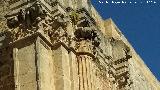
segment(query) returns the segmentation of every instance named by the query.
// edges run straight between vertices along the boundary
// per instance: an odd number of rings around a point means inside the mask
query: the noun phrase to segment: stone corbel
[[[24,26],[28,27],[27,28],[32,26],[32,25],[35,21],[37,17],[39,17],[43,19],[45,18],[46,14],[45,10],[43,10],[41,5],[37,2],[38,3],[33,4],[32,6],[25,9],[20,9],[19,12],[15,13],[12,15],[6,15],[7,21],[7,23],[8,27],[12,29],[12,28],[16,28],[17,27],[21,24],[26,24]]]

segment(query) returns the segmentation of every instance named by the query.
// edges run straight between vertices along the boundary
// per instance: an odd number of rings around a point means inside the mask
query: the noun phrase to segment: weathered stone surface
[[[127,40],[118,28],[111,19],[105,20],[105,22],[91,4],[89,0],[11,0],[7,1],[0,1],[0,68],[0,90],[160,90],[160,85],[159,81],[155,78],[151,72],[147,67],[143,61],[134,50]]]

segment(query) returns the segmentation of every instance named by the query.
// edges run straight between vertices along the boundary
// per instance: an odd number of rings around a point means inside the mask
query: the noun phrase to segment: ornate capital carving
[[[98,35],[97,36],[97,32],[90,27],[78,27],[75,32],[74,35],[75,33],[75,38],[76,36],[77,40],[81,41],[79,40],[90,40],[94,46],[95,45],[97,47],[98,47],[100,43],[100,39]]]

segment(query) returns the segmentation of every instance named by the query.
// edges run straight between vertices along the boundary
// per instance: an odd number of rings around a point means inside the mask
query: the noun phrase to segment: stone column
[[[91,90],[91,71],[90,64],[91,60],[90,62],[89,59],[91,57],[86,58],[89,60],[86,60],[86,67],[89,67],[85,69],[87,69],[87,73],[88,85],[88,90]]]
[[[96,85],[95,83],[96,81],[95,80],[96,76],[95,78],[94,66],[93,61],[92,63],[93,58],[89,56],[85,55],[81,55],[77,56],[78,67],[79,75],[79,90],[95,90]]]
[[[94,76],[93,78],[94,74],[93,69],[92,64],[93,66],[93,59],[95,58],[91,57],[95,55],[92,54],[92,45],[90,41],[84,41],[86,40],[79,42],[78,54],[79,54],[77,57],[78,66],[79,76],[79,88],[80,86],[79,90],[94,90],[94,83],[93,85],[94,81]]]
[[[96,90],[96,86],[94,85],[96,85],[95,80],[96,77],[95,76],[94,68],[95,70],[94,65],[94,63],[92,62],[90,62],[91,75],[91,90]]]

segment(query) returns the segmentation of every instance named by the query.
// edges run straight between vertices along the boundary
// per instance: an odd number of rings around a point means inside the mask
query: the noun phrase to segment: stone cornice
[[[81,55],[85,55],[89,56],[93,58],[93,61],[95,59],[95,55],[91,53],[87,52],[77,52],[74,48],[69,46],[62,42],[60,42],[53,44],[52,44],[42,33],[38,32],[30,36],[28,36],[24,38],[18,40],[9,44],[7,44],[9,45],[4,47],[8,47],[9,46],[13,48],[16,47],[17,44],[19,43],[28,42],[26,41],[30,40],[28,41],[33,40],[33,44],[38,36],[39,37],[50,47],[51,47],[51,51],[52,50],[59,48],[61,46],[63,46],[68,52],[72,52],[76,55],[78,56]]]

